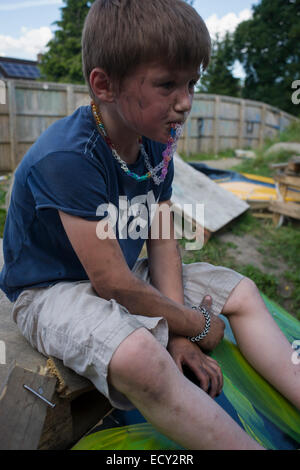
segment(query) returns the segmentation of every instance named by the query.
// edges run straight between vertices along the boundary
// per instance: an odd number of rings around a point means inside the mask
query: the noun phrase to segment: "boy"
[[[37,141],[25,156],[17,169],[4,235],[5,266],[1,274],[1,287],[14,303],[13,316],[21,331],[34,347],[44,354],[56,356],[78,373],[90,379],[115,407],[126,409],[136,406],[157,429],[187,449],[262,449],[212,400],[222,390],[222,375],[218,364],[201,351],[213,349],[223,337],[224,325],[217,314],[227,315],[242,353],[271,383],[300,408],[299,390],[300,380],[299,368],[291,363],[291,347],[270,316],[254,283],[231,270],[202,263],[182,266],[175,237],[151,237],[153,225],[147,234],[148,260],[137,260],[144,241],[142,236],[137,238],[136,217],[146,205],[140,202],[155,201],[159,206],[170,205],[173,164],[171,157],[178,127],[183,124],[191,108],[195,83],[208,64],[210,51],[210,38],[204,23],[192,7],[180,0],[95,0],[87,16],[82,37],[83,69],[93,102],[91,106],[81,107],[72,115],[53,124]],[[183,365],[188,366],[200,381],[200,389],[182,374]],[[130,201],[126,224],[117,222]],[[207,294],[200,310],[192,308]],[[174,228],[171,216],[168,223]]]

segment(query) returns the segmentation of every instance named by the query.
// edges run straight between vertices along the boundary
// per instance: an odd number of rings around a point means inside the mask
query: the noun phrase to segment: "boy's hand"
[[[199,341],[195,343],[204,351],[212,351],[220,342],[224,338],[225,323],[217,316],[213,314],[210,310],[212,304],[212,300],[210,296],[205,296],[202,301],[200,305],[204,307],[209,311],[211,319],[210,329],[206,337]]]
[[[199,347],[186,338],[178,336],[172,336],[169,341],[168,348],[170,354],[181,372],[183,373],[207,393],[213,398],[221,393],[223,385],[223,375],[220,367],[216,361],[202,352]],[[195,376],[191,379],[191,375]]]

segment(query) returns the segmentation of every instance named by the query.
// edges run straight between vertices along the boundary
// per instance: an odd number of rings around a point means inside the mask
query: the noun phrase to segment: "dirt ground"
[[[231,242],[237,247],[227,248],[227,255],[232,256],[239,265],[251,265],[260,269],[263,273],[275,276],[278,282],[278,293],[284,298],[280,301],[280,305],[293,315],[291,304],[292,304],[291,295],[293,288],[293,283],[286,280],[283,276],[284,271],[289,271],[289,267],[279,255],[275,258],[269,255],[266,251],[263,256],[260,250],[262,241],[250,234],[244,234],[241,236],[226,232],[214,235],[222,242],[226,243]]]

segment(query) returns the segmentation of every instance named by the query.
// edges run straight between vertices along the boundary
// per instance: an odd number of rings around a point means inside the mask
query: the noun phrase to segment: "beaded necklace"
[[[142,138],[139,136],[139,142],[140,150],[144,158],[144,162],[149,172],[141,176],[129,170],[129,169],[125,161],[121,159],[106,132],[101,115],[97,108],[96,104],[92,101],[91,104],[92,110],[99,130],[111,150],[112,154],[116,160],[120,163],[121,167],[126,174],[139,182],[147,180],[148,178],[152,178],[155,184],[158,185],[162,183],[165,179],[168,171],[168,166],[175,152],[177,145],[177,143],[182,131],[182,126],[179,124],[172,124],[169,138],[167,142],[167,146],[163,153],[162,152],[163,160],[154,168],[152,167],[147,153],[142,142]],[[162,170],[159,176],[156,174],[161,170]]]

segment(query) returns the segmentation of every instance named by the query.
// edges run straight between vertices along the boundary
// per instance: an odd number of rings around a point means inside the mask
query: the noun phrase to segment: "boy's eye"
[[[169,90],[175,87],[175,82],[173,81],[167,81],[169,82],[165,82],[160,85],[163,88]],[[194,79],[189,82],[189,87],[190,89],[194,89],[194,88],[198,82],[199,81]]]
[[[174,82],[170,81],[168,82],[166,82],[161,85],[162,87],[166,89],[170,89],[174,86]]]

